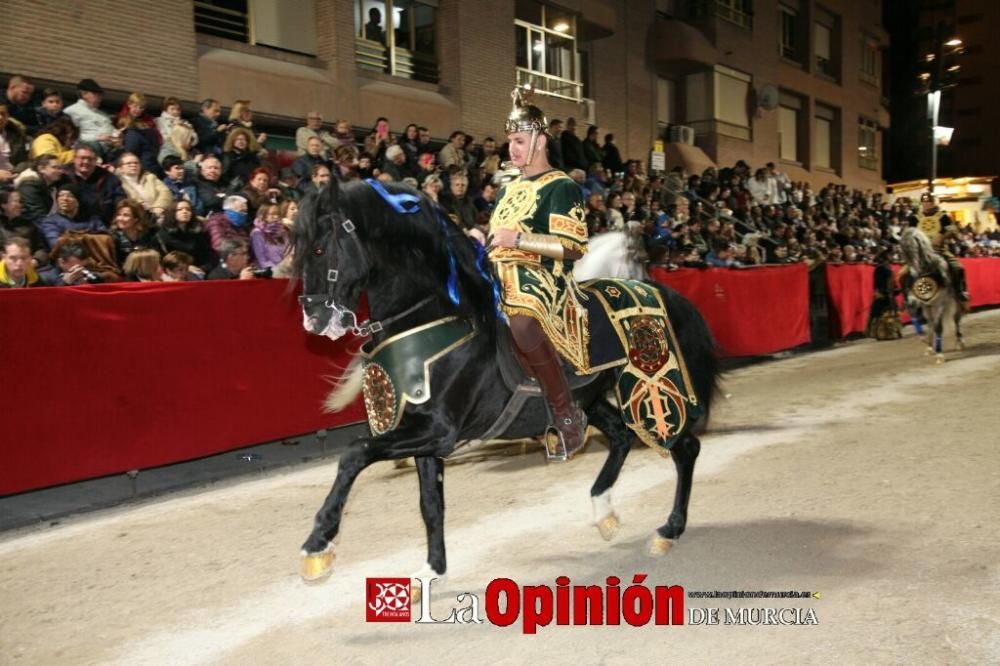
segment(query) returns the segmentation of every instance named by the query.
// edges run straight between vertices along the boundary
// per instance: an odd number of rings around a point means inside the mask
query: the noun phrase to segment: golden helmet
[[[531,85],[517,86],[511,94],[513,104],[509,118],[505,121],[505,132],[509,134],[517,132],[543,132],[547,130],[548,122],[543,112],[529,101],[533,91]]]

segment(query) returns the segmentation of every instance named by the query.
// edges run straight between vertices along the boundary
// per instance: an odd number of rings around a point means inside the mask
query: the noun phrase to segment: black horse
[[[446,573],[443,482],[444,460],[462,443],[487,437],[512,440],[533,437],[546,431],[547,413],[541,397],[528,399],[519,415],[494,437],[495,426],[513,394],[501,376],[498,322],[495,287],[483,265],[482,249],[453,224],[444,220],[433,201],[402,185],[369,183],[332,184],[303,201],[295,226],[294,267],[303,284],[303,324],[308,332],[337,338],[349,332],[370,337],[369,347],[408,330],[451,316],[474,324],[475,335],[434,362],[428,377],[432,398],[419,404],[407,404],[398,424],[379,435],[359,438],[341,456],[336,479],[303,546],[303,576],[309,581],[327,576],[333,564],[332,540],[337,535],[345,502],[358,474],[374,462],[415,457],[420,487],[420,505],[428,540],[427,567],[439,578]],[[591,490],[596,523],[605,539],[611,539],[619,526],[609,496],[629,451],[633,435],[625,425],[620,409],[604,397],[617,379],[620,367],[601,371],[573,393],[586,412],[591,425],[606,434],[610,452]],[[658,290],[670,315],[678,345],[689,369],[692,387],[707,416],[718,377],[718,366],[713,339],[704,319],[690,303],[676,292],[658,285],[648,285]],[[670,450],[678,477],[672,512],[651,541],[651,552],[666,552],[685,529],[694,466],[700,447],[693,420],[688,422]],[[356,314],[363,291],[367,293],[371,321],[362,324]],[[346,400],[358,394],[360,378]],[[347,373],[358,374],[359,362]]]

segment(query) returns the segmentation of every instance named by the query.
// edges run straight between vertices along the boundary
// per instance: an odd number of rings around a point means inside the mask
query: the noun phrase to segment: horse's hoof
[[[410,592],[411,604],[418,605],[422,602],[422,586],[416,583],[416,574],[411,579],[411,587]],[[440,589],[445,585],[447,578],[446,574],[439,576],[433,572],[429,574],[423,573],[419,575],[422,577],[428,577],[433,578],[436,586]]]
[[[610,541],[616,536],[620,529],[620,522],[616,514],[612,512],[596,523],[598,529],[602,538],[606,541]]]
[[[667,554],[671,549],[673,547],[674,541],[663,537],[658,534],[656,534],[650,541],[647,548],[647,554],[652,557],[660,557]]]
[[[308,583],[312,583],[324,581],[331,575],[333,561],[335,557],[332,544],[322,551],[317,553],[303,553],[301,576],[304,581]]]
[[[935,363],[936,365],[940,365],[945,363],[945,358],[943,354],[937,354],[935,359]]]
[[[931,347],[926,347],[925,350],[925,356],[931,356],[934,352],[933,348]]]

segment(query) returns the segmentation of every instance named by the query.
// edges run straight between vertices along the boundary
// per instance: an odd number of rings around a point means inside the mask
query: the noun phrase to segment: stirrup
[[[546,429],[543,438],[546,453],[547,461],[552,462],[565,462],[570,460],[585,448],[587,441],[587,431],[588,423],[586,414],[581,408],[573,407],[578,417],[580,429],[580,443],[572,450],[568,449],[563,432],[554,424],[549,424]],[[574,419],[564,419],[564,426],[573,426]]]

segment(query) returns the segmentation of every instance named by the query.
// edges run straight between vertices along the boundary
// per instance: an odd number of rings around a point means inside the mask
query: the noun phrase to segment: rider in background
[[[966,281],[964,268],[952,251],[951,243],[958,238],[958,229],[950,217],[943,211],[939,209],[936,198],[930,193],[924,193],[921,197],[921,213],[910,217],[910,226],[916,226],[926,234],[939,254],[947,261],[957,296],[963,308],[968,309],[969,297]]]
[[[521,88],[512,93],[513,109],[504,126],[510,143],[511,161],[522,173],[500,191],[490,222],[492,237],[489,251],[502,288],[501,306],[509,320],[516,356],[526,372],[538,380],[551,411],[568,459],[580,450],[585,442],[586,416],[573,401],[559,358],[560,354],[579,368],[586,365],[585,311],[578,303],[571,273],[573,265],[587,250],[587,230],[581,189],[566,174],[552,167],[547,152],[552,138],[547,131],[548,124],[541,110],[525,101]]]

